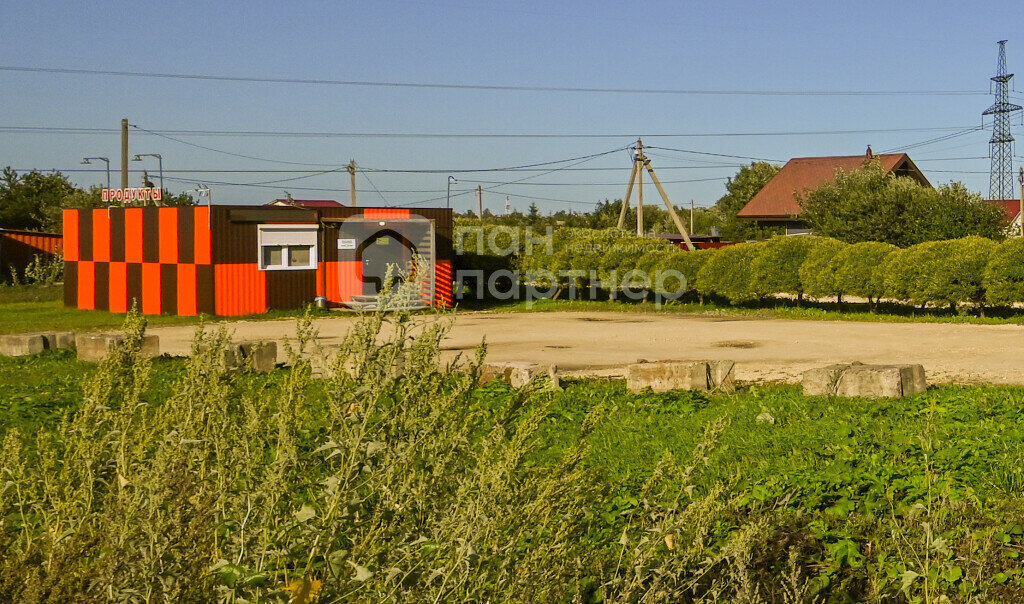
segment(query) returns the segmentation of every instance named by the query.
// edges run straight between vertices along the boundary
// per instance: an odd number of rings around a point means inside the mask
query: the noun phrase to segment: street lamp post
[[[454,176],[449,175],[448,178],[447,194],[447,198],[446,207],[450,209],[450,192],[452,183],[457,181]]]
[[[158,159],[159,170],[160,176],[160,182],[161,196],[164,189],[164,179],[162,165],[162,156],[159,154],[137,154],[133,156],[133,161],[142,161],[142,157],[154,157]]]
[[[81,162],[81,164],[88,165],[92,164],[90,160],[96,160],[103,161],[106,165],[106,177],[107,189],[110,189],[110,162],[109,158],[103,157],[85,157]]]

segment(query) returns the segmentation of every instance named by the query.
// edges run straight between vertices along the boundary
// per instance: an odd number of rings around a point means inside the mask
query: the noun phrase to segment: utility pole
[[[1021,237],[1024,238],[1024,167],[1021,167],[1019,173],[1020,191],[1021,191],[1019,211],[1018,214],[1018,218],[1020,222],[1020,229]]]
[[[637,237],[643,237],[644,235],[643,192],[643,179],[641,173],[637,183],[638,187],[637,218]],[[642,149],[642,141],[638,139],[636,148],[637,158],[637,162],[641,161],[640,158],[644,157]]]
[[[482,225],[483,223],[483,215],[482,192],[482,186],[478,185],[477,191],[478,203],[478,214]]]
[[[691,199],[690,220],[690,233],[694,233],[694,204],[695,206],[694,200]]]
[[[126,118],[121,121],[121,188],[125,189],[129,188],[128,149],[128,121]]]
[[[635,183],[638,189],[638,203],[637,232],[638,236],[643,236],[642,190],[643,172],[646,169],[660,194],[668,212],[682,237],[687,247],[691,251],[695,250],[686,228],[668,197],[649,160],[643,153],[642,141],[638,139],[633,167],[620,213],[618,228],[622,229],[628,212],[630,196]],[[691,231],[692,229],[692,209],[693,205],[691,201]]]
[[[353,158],[349,163],[347,167],[347,170],[350,176],[350,207],[357,207],[356,190],[356,163]]]

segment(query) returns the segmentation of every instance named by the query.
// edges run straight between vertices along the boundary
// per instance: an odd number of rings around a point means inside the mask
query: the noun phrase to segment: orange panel
[[[179,262],[178,249],[179,238],[178,227],[178,208],[174,207],[162,207],[158,208],[159,240],[159,262],[166,264],[175,264]]]
[[[95,263],[91,261],[78,261],[77,265],[78,275],[78,293],[77,304],[80,309],[95,309]]]
[[[451,307],[453,304],[453,279],[451,262],[447,260],[438,260],[435,266],[435,286],[434,305],[438,307]]]
[[[196,207],[194,210],[194,260],[196,264],[212,264],[212,236],[210,222],[210,207]]]
[[[410,209],[394,208],[366,208],[363,212],[363,217],[368,218],[380,218],[387,219],[408,218],[412,215]]]
[[[261,313],[267,311],[266,280],[266,273],[258,268],[256,263],[250,264],[214,264],[215,276],[215,311],[217,315],[232,316]]]
[[[79,261],[79,210],[71,209],[65,209],[63,212],[63,229],[65,260],[70,262]]]
[[[127,292],[127,264],[122,262],[113,262],[109,264],[109,274],[108,281],[109,285],[108,296],[108,305],[111,312],[123,313],[128,311]]]
[[[195,264],[179,264],[177,268],[177,314],[185,316],[193,316],[198,314],[197,283],[197,272]]]
[[[99,262],[110,262],[110,251],[111,227],[108,209],[92,209],[93,260]]]
[[[335,263],[339,280],[339,287],[338,289],[339,301],[344,302],[350,301],[354,295],[363,295],[362,270],[362,262],[358,261],[345,261]]]
[[[161,312],[161,266],[157,263],[142,263],[142,314],[159,315]]]
[[[143,243],[144,239],[143,224],[143,208],[127,208],[124,210],[125,230],[125,262],[139,263],[143,262]]]

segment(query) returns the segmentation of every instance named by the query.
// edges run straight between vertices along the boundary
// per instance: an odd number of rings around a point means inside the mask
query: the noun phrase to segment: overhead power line
[[[277,131],[168,129],[139,129],[141,134],[159,136],[307,138],[391,138],[428,139],[432,138],[473,139],[578,139],[601,138],[638,138],[638,133],[455,133],[375,132],[333,132]],[[969,127],[965,126],[945,127],[889,128],[834,130],[778,131],[750,132],[704,132],[639,134],[643,138],[753,137],[821,136],[861,134],[959,131]],[[120,128],[61,127],[0,125],[0,133],[14,134],[120,135]]]
[[[0,71],[12,72],[164,79],[257,83],[399,88],[498,91],[636,94],[697,95],[722,96],[822,96],[826,97],[843,96],[964,96],[987,95],[989,91],[973,90],[859,90],[836,91],[822,90],[745,90],[585,87],[467,84],[412,82],[285,78],[176,73],[147,72],[111,70],[58,68],[0,65]]]

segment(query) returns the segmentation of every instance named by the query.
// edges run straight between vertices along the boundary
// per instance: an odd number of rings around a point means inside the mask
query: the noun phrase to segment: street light
[[[110,189],[110,162],[109,158],[103,157],[85,157],[81,162],[81,164],[88,165],[92,164],[90,160],[98,160],[103,161],[106,165],[106,173],[107,189]]]
[[[162,156],[159,154],[137,154],[133,156],[133,161],[142,161],[142,157],[154,157],[158,159],[160,176],[160,182],[161,196],[164,189],[164,181],[162,165]]]
[[[450,191],[452,183],[458,183],[454,176],[449,175],[448,178],[447,194],[447,198],[446,207],[450,209]]]

